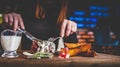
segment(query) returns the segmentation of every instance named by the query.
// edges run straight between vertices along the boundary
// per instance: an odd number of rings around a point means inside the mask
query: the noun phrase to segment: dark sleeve
[[[23,0],[2,0],[2,8],[1,9],[3,10],[0,10],[4,13],[9,13],[16,12],[20,12],[21,8],[21,3],[22,5]]]

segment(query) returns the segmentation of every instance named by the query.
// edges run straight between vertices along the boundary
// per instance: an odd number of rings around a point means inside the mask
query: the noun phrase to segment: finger
[[[20,14],[18,14],[19,25],[22,29],[26,29],[25,28],[23,21],[23,20]]]
[[[9,22],[9,25],[12,26],[13,24],[13,22]]]
[[[77,31],[77,24],[74,22],[72,22],[72,26],[71,33],[72,34]]]
[[[69,34],[73,34],[74,30],[74,24],[71,20],[72,27],[71,25],[71,33]]]
[[[4,16],[4,20],[7,24],[8,22],[8,14],[5,14]]]
[[[14,30],[17,30],[18,26],[18,18],[17,14],[13,14],[14,16]]]
[[[68,20],[64,19],[64,20],[61,26],[60,36],[63,37],[64,37],[65,33],[65,31]]]
[[[12,14],[8,14],[8,21],[9,23],[13,23],[13,15]]]
[[[65,35],[68,36],[69,36],[72,30],[71,31],[72,27],[72,22],[70,21],[68,21],[66,29],[66,31]]]
[[[72,22],[72,32],[76,32],[77,30],[77,24],[74,22]]]
[[[11,27],[13,24],[13,15],[12,14],[8,14],[8,22]]]

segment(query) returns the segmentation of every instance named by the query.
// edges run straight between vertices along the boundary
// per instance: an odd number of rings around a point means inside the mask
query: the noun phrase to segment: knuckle
[[[77,26],[77,23],[74,23],[75,26]]]
[[[20,17],[22,16],[20,14],[16,14]]]
[[[70,31],[72,29],[69,27],[68,26],[67,31]]]

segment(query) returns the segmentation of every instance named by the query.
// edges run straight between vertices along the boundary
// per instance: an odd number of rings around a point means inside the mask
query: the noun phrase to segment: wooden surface
[[[17,58],[12,59],[6,58],[4,58],[0,57],[0,67],[120,67],[120,56],[110,55],[97,53],[97,56],[93,57],[85,57],[77,56],[71,57],[67,59],[60,59],[56,56],[51,59],[39,59],[41,60],[33,59],[28,59],[20,53],[19,55],[21,55]]]

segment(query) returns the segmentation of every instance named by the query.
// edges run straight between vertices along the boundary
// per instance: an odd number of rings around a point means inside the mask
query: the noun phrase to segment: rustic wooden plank
[[[93,57],[87,57],[77,56],[71,57],[67,59],[60,59],[56,56],[51,59],[43,59],[39,60],[35,59],[28,59],[24,56],[21,54],[20,55],[18,58],[8,59],[10,58],[4,58],[0,57],[0,67],[9,67],[7,66],[12,67],[49,67],[47,66],[52,67],[82,67],[80,66],[85,67],[97,67],[95,66],[100,67],[109,67],[107,66],[112,67],[120,67],[120,56],[111,55],[98,53],[97,52],[97,56]]]

